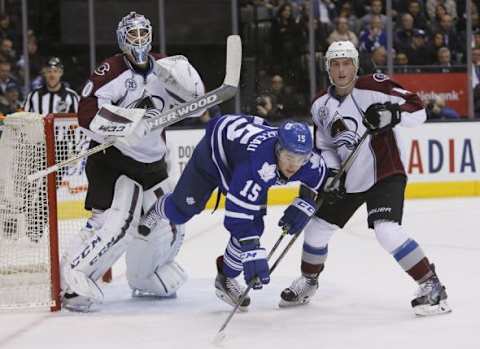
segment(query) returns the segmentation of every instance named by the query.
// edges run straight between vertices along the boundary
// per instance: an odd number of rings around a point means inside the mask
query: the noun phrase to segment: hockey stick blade
[[[154,118],[149,119],[148,123],[151,129],[165,128],[191,116],[200,110],[209,108],[222,103],[230,99],[235,96],[238,90],[238,85],[240,77],[242,56],[242,49],[240,36],[236,35],[232,35],[227,38],[227,47],[226,72],[223,84],[219,87],[212,91],[191,101],[184,103],[177,107],[169,110]],[[114,145],[116,139],[109,139],[104,143],[90,149],[71,158],[34,173],[27,176],[27,180],[31,182],[44,177],[70,164],[74,163],[83,158],[87,157],[104,150]]]

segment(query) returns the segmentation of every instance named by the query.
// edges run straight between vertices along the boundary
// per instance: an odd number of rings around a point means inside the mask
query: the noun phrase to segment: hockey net
[[[79,152],[88,148],[89,140],[79,127],[74,115],[53,115],[43,116],[31,113],[18,113],[8,116],[4,121],[3,133],[0,137],[0,152],[2,159],[0,167],[0,310],[7,309],[49,307],[53,310],[60,309],[59,294],[59,259],[73,237],[85,223],[89,213],[83,209],[87,186],[85,172],[85,159],[64,168],[57,172],[34,182],[27,182],[28,175],[55,163],[66,159]]]

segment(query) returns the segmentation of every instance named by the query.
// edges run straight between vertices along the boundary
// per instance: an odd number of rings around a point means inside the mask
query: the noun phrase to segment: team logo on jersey
[[[317,113],[313,116],[313,120],[315,124],[319,126],[323,126],[324,125],[326,120],[328,120],[329,112],[329,110],[327,106],[320,106],[317,111]]]
[[[354,117],[350,116],[342,116],[337,113],[334,118],[333,122],[330,126],[330,134],[333,140],[333,142],[338,148],[344,146],[348,149],[352,150],[357,144],[360,137],[358,133],[358,121]]]
[[[125,87],[127,91],[132,91],[136,89],[137,87],[137,82],[132,78],[127,78],[129,79],[125,80]]]
[[[374,74],[373,75],[373,79],[377,82],[382,82],[390,79],[389,78],[387,75],[380,73],[376,73]]]
[[[89,80],[85,85],[82,91],[81,95],[85,98],[89,96],[93,90],[94,85],[92,81]]]
[[[260,170],[258,170],[258,173],[262,180],[266,182],[267,182],[276,177],[276,167],[278,167],[274,164],[270,164],[267,162],[265,162],[262,166]]]
[[[105,62],[104,62],[95,69],[94,74],[101,76],[103,76],[110,70],[110,66],[109,63]]]
[[[192,204],[193,206],[196,202],[194,198],[189,196],[190,197],[186,197],[186,203],[191,206]]]

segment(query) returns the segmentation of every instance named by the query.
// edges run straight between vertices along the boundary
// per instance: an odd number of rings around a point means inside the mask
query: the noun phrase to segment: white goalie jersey
[[[93,140],[99,143],[105,142],[104,137],[90,130],[89,125],[101,107],[108,104],[124,108],[141,108],[145,109],[154,108],[163,112],[176,106],[190,99],[203,95],[205,91],[203,83],[198,73],[184,56],[176,56],[163,58],[157,54],[150,54],[149,59],[149,68],[145,71],[136,70],[122,53],[107,59],[97,67],[84,86],[81,95],[78,114],[79,124]],[[162,128],[153,131],[144,138],[141,143],[132,146],[124,143],[114,144],[123,154],[141,162],[150,163],[157,161],[163,158],[166,152],[165,139]]]
[[[383,74],[376,74],[359,77],[352,92],[343,99],[334,96],[332,90],[316,99],[312,105],[311,112],[315,127],[315,147],[321,150],[328,167],[338,168],[355,148],[366,129],[362,122],[364,112],[371,104],[388,102],[397,103],[401,106],[401,121],[399,126],[411,127],[419,125],[425,121],[426,113],[421,100],[416,94],[406,90]],[[397,174],[406,174],[404,165],[405,159],[403,147],[397,129],[390,130],[374,136],[368,136],[366,141],[362,143],[357,157],[347,174],[345,185],[348,193],[365,192],[376,183],[386,177]]]

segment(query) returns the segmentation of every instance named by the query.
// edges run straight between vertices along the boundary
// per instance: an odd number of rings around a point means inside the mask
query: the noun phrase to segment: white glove
[[[149,135],[151,131],[151,129],[149,125],[148,124],[146,119],[142,119],[137,125],[133,131],[127,136],[123,137],[119,137],[116,141],[116,143],[118,143],[126,145],[130,147],[134,147],[141,143],[145,137]]]

